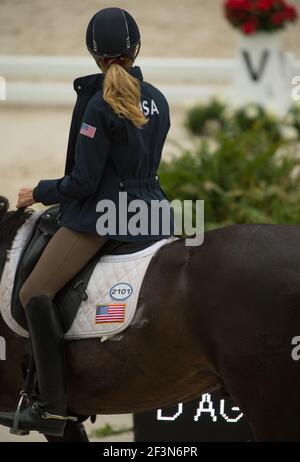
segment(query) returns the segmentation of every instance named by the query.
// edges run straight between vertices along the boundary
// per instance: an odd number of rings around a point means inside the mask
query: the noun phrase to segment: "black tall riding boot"
[[[38,399],[32,406],[20,411],[18,418],[18,430],[24,433],[34,430],[47,435],[63,436],[66,419],[66,408],[67,404],[66,385],[65,359],[64,348],[64,337],[56,306],[48,296],[43,295],[39,295],[31,298],[25,310],[37,372],[39,388],[39,395]],[[15,417],[15,413],[0,413],[0,425],[4,425],[10,427],[16,427]]]

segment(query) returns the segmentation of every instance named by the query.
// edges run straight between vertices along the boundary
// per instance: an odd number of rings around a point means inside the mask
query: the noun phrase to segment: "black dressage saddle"
[[[48,209],[36,220],[33,230],[27,240],[21,253],[16,270],[12,295],[12,315],[16,322],[26,330],[27,326],[24,310],[19,299],[19,293],[20,289],[34,267],[45,247],[51,238],[59,228],[59,204]],[[87,300],[88,296],[86,290],[90,278],[96,265],[101,257],[106,254],[113,254],[117,255],[134,253],[147,247],[153,244],[153,241],[131,242],[124,242],[109,240],[76,276],[55,296],[54,300],[60,311],[64,332],[67,332],[71,326],[75,318],[81,302]]]

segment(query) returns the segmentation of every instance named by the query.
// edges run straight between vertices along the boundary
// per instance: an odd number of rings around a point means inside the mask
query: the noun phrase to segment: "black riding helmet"
[[[93,16],[88,25],[86,35],[86,43],[89,51],[95,59],[112,57],[126,56],[134,60],[137,56],[140,48],[140,34],[138,26],[132,16],[126,11],[120,8],[112,7],[110,8],[105,8],[99,11]]]

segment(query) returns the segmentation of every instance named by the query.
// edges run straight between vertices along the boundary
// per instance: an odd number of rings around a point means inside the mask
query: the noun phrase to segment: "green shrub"
[[[129,432],[133,431],[133,428],[128,428],[123,426],[121,427],[116,427],[116,428],[107,423],[103,426],[97,429],[93,429],[91,432],[90,436],[98,439],[105,438],[111,436],[120,435]]]
[[[287,114],[285,118],[284,117],[284,122],[289,126],[295,127],[294,128],[297,130],[299,139],[300,137],[300,106],[299,102],[298,104],[295,103],[290,109]]]
[[[214,136],[212,145],[212,139],[199,139],[199,146],[193,151],[183,151],[181,156],[167,162],[162,162],[160,172],[161,183],[169,199],[191,200],[204,199],[205,203],[205,216],[206,230],[235,223],[279,223],[300,224],[300,160],[297,156],[297,146],[295,142],[286,140],[279,136],[280,130],[280,123],[276,127],[263,112],[252,124],[246,125],[240,115],[239,122],[241,126],[237,127],[237,113],[231,117],[231,124],[226,125],[226,130],[220,132]],[[268,129],[267,120],[271,124]]]
[[[235,133],[242,132],[248,130],[254,131],[258,130],[263,131],[267,133],[270,140],[277,141],[282,137],[280,130],[281,125],[276,117],[272,115],[267,113],[264,108],[258,105],[254,104],[249,104],[244,107],[237,109],[232,116],[231,125]]]
[[[226,122],[226,118],[225,111],[226,107],[223,103],[218,101],[217,99],[213,99],[209,104],[205,105],[198,105],[188,111],[185,126],[195,135],[201,135],[214,133],[224,128]]]
[[[248,130],[259,130],[266,131],[271,140],[276,141],[283,139],[300,139],[300,104],[293,105],[285,118],[281,119],[268,112],[261,106],[257,104],[251,103],[234,110],[229,108],[223,103],[215,99],[207,104],[200,104],[189,110],[186,117],[185,126],[193,135],[199,136],[217,136],[221,131],[229,136],[236,136],[241,132]]]

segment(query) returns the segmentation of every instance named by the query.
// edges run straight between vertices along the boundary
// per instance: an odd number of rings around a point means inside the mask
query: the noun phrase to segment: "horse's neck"
[[[18,230],[32,214],[35,211],[32,209],[24,211],[19,210],[6,212],[0,219],[0,241],[5,241],[12,242]]]

